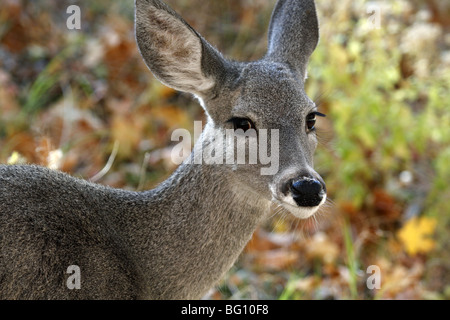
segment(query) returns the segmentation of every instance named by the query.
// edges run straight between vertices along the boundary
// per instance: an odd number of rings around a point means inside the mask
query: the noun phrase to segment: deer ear
[[[221,55],[210,45],[187,23],[174,11],[164,3],[158,0],[136,0],[135,7],[135,25],[136,39],[139,50],[146,64],[156,78],[166,85],[180,91],[189,92],[201,97],[206,96],[212,90],[216,83],[216,76],[213,71],[221,68]]]
[[[277,3],[272,15],[271,22],[269,27],[267,59],[287,64],[304,79],[306,75],[306,70],[308,61],[318,42],[319,36],[319,29],[314,0],[279,0]]]

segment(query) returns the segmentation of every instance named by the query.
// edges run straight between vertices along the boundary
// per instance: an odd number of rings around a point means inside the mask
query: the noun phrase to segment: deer
[[[166,86],[193,95],[204,109],[206,123],[190,154],[167,179],[151,190],[139,191],[122,190],[84,180],[59,171],[32,164],[0,165],[0,299],[200,299],[224,277],[234,264],[257,228],[271,213],[274,205],[303,220],[314,215],[326,201],[326,187],[322,178],[313,168],[313,156],[318,143],[315,128],[317,116],[323,116],[305,92],[308,60],[318,44],[319,30],[314,0],[280,0],[275,4],[268,30],[268,48],[264,56],[257,61],[241,62],[227,58],[209,43],[167,4],[159,0],[135,0],[135,37],[140,54],[153,75]],[[263,129],[276,131],[267,138],[267,143],[277,142],[279,147],[273,155],[277,160],[277,170],[262,175],[263,163],[227,163],[219,164],[195,163],[194,156],[231,131],[243,137],[247,147],[251,141],[258,140]],[[78,287],[68,286],[70,271],[78,271]],[[222,143],[223,149],[236,149],[236,144]]]

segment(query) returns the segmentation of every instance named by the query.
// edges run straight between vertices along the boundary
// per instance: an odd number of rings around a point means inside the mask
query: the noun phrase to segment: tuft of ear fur
[[[215,76],[204,67],[205,61],[215,60],[217,64],[220,55],[186,22],[173,10],[160,0],[136,0],[135,7],[135,24],[136,40],[141,54],[146,64],[158,80],[168,86],[180,91],[189,92],[201,97],[205,96],[216,84]]]
[[[273,12],[269,28],[268,43],[269,45],[266,59],[286,64],[298,74],[299,74],[302,80],[306,78],[306,69],[309,58],[317,45],[319,37],[319,32],[318,21],[315,7],[314,0],[279,0]]]

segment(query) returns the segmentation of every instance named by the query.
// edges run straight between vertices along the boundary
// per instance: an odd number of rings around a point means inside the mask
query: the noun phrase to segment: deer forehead
[[[303,88],[303,81],[297,77],[287,67],[277,64],[253,68],[248,68],[241,73],[237,90],[239,93],[233,106],[231,112],[237,114],[253,114],[260,119],[266,117],[272,122],[276,120],[281,120],[288,122],[286,116],[290,117],[297,121],[299,117],[304,117],[305,113],[312,110],[315,105],[306,94]]]

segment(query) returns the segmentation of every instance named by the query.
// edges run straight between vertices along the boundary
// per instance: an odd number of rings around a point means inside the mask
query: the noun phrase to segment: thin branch
[[[91,177],[90,181],[95,182],[99,181],[102,177],[103,178],[111,168],[114,162],[114,161],[119,149],[119,142],[116,140],[114,143],[113,149],[106,164],[101,171],[96,174],[92,177]]]

